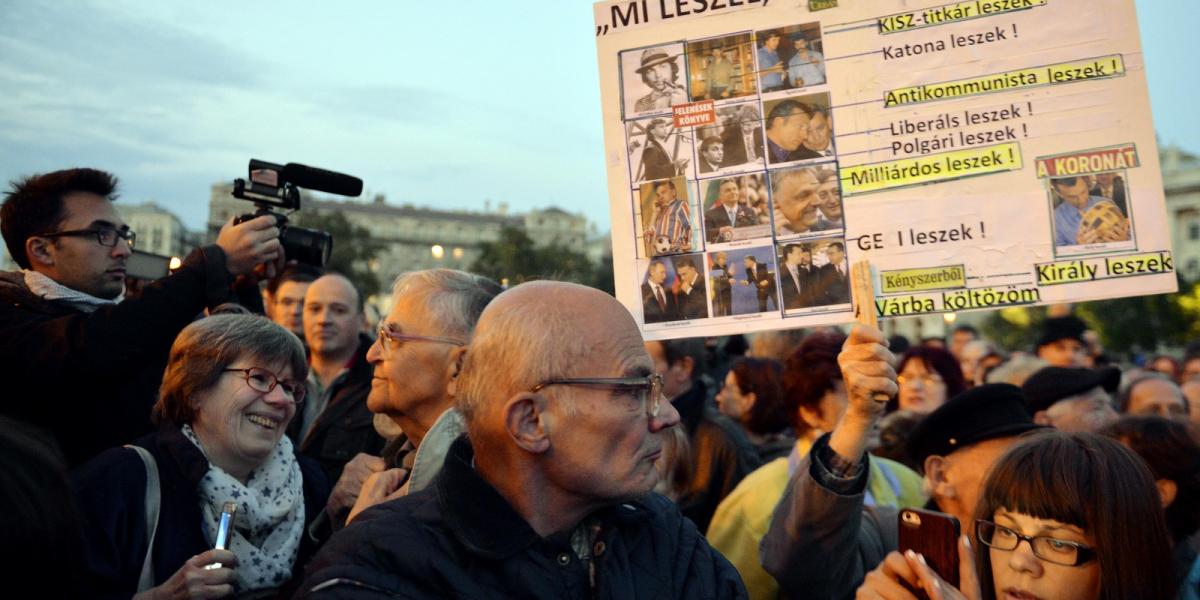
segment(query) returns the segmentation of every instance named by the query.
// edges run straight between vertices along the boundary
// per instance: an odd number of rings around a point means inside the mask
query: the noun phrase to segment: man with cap
[[[838,358],[850,404],[832,432],[820,438],[800,463],[777,507],[759,552],[765,570],[777,579],[784,597],[851,598],[867,573],[898,547],[897,512],[894,508],[863,506],[871,458],[866,452],[868,440],[886,404],[874,398],[897,394],[893,358],[879,329],[860,325],[852,331]],[[914,430],[909,441],[909,453],[924,469],[924,485],[932,493],[930,507],[957,517],[967,533],[972,529],[974,509],[988,470],[1022,433],[1038,428],[1029,417],[1021,389],[1006,383],[980,386],[960,394],[929,414]]]
[[[1085,367],[1086,352],[1087,348],[1084,338],[1086,323],[1074,316],[1063,317],[1053,317],[1046,320],[1043,326],[1043,333],[1035,346],[1037,357],[1056,367]]]
[[[660,47],[647,49],[642,53],[640,65],[636,72],[640,75],[643,82],[651,91],[635,101],[634,110],[639,113],[660,109],[669,109],[672,105],[687,103],[686,89],[677,83],[679,67],[674,56],[667,52],[667,48]]]
[[[1048,366],[1033,374],[1023,385],[1029,411],[1037,424],[1050,426],[1066,432],[1096,432],[1117,419],[1118,415],[1113,407],[1111,394],[1115,392],[1120,382],[1121,374],[1119,369],[1112,367],[1098,369],[1057,367]]]

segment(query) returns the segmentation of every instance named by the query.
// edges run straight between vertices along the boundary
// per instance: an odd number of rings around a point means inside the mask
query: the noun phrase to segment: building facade
[[[136,205],[118,205],[118,212],[137,236],[135,248],[140,251],[170,257],[184,257],[192,248],[192,241],[186,228],[179,217],[151,201]]]
[[[1200,278],[1200,157],[1185,152],[1178,147],[1168,146],[1161,153],[1160,160],[1163,174],[1164,188],[1176,268],[1185,280],[1194,281]]]
[[[385,247],[368,265],[386,285],[402,272],[440,267],[466,270],[479,258],[483,244],[498,241],[505,226],[523,229],[537,247],[557,244],[574,251],[587,252],[591,234],[586,217],[553,207],[516,215],[508,214],[507,205],[501,202],[495,210],[475,211],[453,211],[403,205],[387,204],[380,195],[368,202],[324,200],[301,191],[301,210],[305,212],[340,213],[351,223],[369,230],[373,239]],[[209,238],[214,239],[221,225],[231,217],[254,212],[252,203],[232,197],[232,184],[217,184],[212,187],[208,224]],[[334,239],[334,245],[354,242]]]

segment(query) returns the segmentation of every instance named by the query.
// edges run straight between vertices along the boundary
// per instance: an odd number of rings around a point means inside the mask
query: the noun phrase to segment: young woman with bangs
[[[954,588],[936,575],[919,554],[892,552],[857,591],[857,599],[916,600],[915,590],[923,590],[931,599],[1032,600],[1168,600],[1174,596],[1170,543],[1154,478],[1138,456],[1114,440],[1092,434],[1067,434],[1053,431],[1035,434],[1006,453],[989,476],[976,510],[976,539],[959,538],[960,588]]]

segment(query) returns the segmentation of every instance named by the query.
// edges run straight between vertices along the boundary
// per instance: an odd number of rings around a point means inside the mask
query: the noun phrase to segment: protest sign
[[[887,317],[1075,301],[1176,291],[1174,266],[1133,0],[807,0],[622,0],[594,4],[618,298],[638,319],[648,340],[851,322],[854,318],[849,263],[867,259],[875,266],[874,314]]]

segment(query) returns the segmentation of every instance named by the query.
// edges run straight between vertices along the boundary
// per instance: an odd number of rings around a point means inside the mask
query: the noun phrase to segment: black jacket
[[[0,381],[4,382],[0,413],[41,427],[56,439],[70,466],[75,466],[111,447],[121,445],[153,430],[149,412],[155,401],[170,347],[178,333],[208,306],[214,306],[231,298],[224,252],[215,245],[194,250],[174,274],[146,286],[139,297],[87,313],[58,302],[44,300],[25,288],[22,273],[0,273]]]
[[[591,516],[600,524],[591,552],[595,570],[595,590],[590,589],[588,565],[575,556],[568,539],[539,537],[494,488],[472,469],[473,450],[464,436],[456,441],[433,485],[410,496],[373,507],[332,538],[313,561],[298,598],[558,598],[680,599],[745,598],[747,594],[735,569],[717,553],[668,500],[655,494],[601,510]]]
[[[146,470],[143,462],[133,450],[120,447],[108,450],[72,472],[70,480],[84,520],[83,543],[87,568],[79,588],[88,591],[88,598],[129,598],[134,595],[147,549],[145,511]],[[160,513],[154,544],[153,566],[156,586],[168,579],[192,556],[211,549],[203,533],[203,522],[198,500],[198,485],[210,466],[202,453],[177,427],[169,426],[134,442],[155,456],[160,478]],[[322,510],[329,494],[329,484],[315,462],[298,456],[303,482],[306,525]],[[293,574],[298,576],[303,566],[315,553],[315,543],[304,534]]]
[[[754,447],[737,424],[720,414],[710,405],[705,384],[697,380],[689,391],[671,401],[680,414],[680,424],[688,433],[692,464],[692,479],[678,501],[682,513],[694,522],[700,532],[705,532],[718,505],[747,474],[762,465]]]
[[[373,428],[373,415],[367,407],[366,401],[372,385],[373,367],[366,359],[367,352],[373,342],[369,336],[359,334],[359,346],[347,375],[336,384],[328,404],[316,420],[308,435],[302,440],[297,440],[300,428],[300,419],[296,419],[289,425],[288,434],[298,446],[300,453],[318,461],[330,482],[337,482],[346,463],[359,453],[379,456],[386,442]]]

